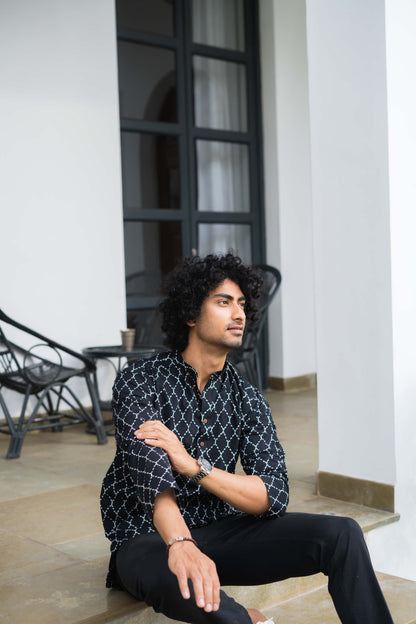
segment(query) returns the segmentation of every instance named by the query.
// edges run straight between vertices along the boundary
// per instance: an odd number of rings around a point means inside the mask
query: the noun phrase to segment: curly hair
[[[257,317],[257,299],[260,295],[262,284],[262,279],[259,273],[252,267],[246,266],[239,257],[230,252],[222,256],[210,254],[203,258],[196,256],[185,258],[181,264],[168,275],[164,285],[165,299],[161,302],[159,309],[162,315],[162,331],[166,334],[165,344],[175,350],[183,351],[188,346],[189,328],[187,321],[195,319],[199,316],[202,304],[206,297],[227,278],[238,284],[246,299],[245,308],[246,319],[255,321]]]

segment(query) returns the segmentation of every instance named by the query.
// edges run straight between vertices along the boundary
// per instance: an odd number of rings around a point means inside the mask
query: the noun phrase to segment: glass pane
[[[181,222],[159,222],[155,221],[149,222],[125,221],[124,226],[126,283],[127,297],[139,297],[143,299],[141,307],[145,307],[146,298],[151,299],[159,295],[161,277],[173,269],[180,260],[182,255],[181,232]]]
[[[141,222],[125,221],[124,226],[125,256],[127,307],[127,321],[128,327],[136,328],[136,344],[154,346],[162,344],[163,340],[160,327],[161,323],[156,308],[160,300],[161,292],[161,284],[163,276],[173,269],[182,257],[181,224],[177,222]]]
[[[175,52],[166,49],[129,42],[118,41],[118,50],[120,114],[121,118],[141,119],[157,121],[177,122],[176,94],[175,59]]]
[[[125,28],[138,30],[160,34],[169,36],[173,36],[173,3],[162,0],[116,0],[117,24],[118,28]]]
[[[197,151],[198,195],[197,207],[199,211],[234,212],[248,212],[250,208],[249,185],[248,150],[247,145],[198,140],[196,146]]]
[[[216,224],[200,223],[198,226],[198,251],[199,255],[203,256],[209,253],[225,253],[231,249],[235,251],[243,260],[247,264],[252,264],[251,243],[251,226],[244,224]]]
[[[247,130],[247,108],[245,67],[241,64],[198,56],[194,56],[193,63],[195,122],[196,126],[210,128],[243,132]]]
[[[121,131],[122,172],[123,186],[123,202],[124,210],[158,209],[179,209],[180,202],[178,142],[177,137],[166,135],[158,135],[137,133]]]
[[[236,50],[240,51],[244,51],[244,25],[243,0],[192,0],[192,13],[193,41],[197,43]]]

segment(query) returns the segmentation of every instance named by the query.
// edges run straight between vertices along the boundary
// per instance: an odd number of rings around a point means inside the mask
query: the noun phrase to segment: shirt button
[[[203,421],[204,425],[205,424],[208,422],[206,418],[204,418]]]
[[[200,446],[203,447],[204,446],[204,442],[202,442],[204,441],[200,442]]]

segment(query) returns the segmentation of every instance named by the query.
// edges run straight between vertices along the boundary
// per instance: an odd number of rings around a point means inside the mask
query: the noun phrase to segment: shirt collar
[[[184,359],[179,351],[173,351],[172,354],[177,363],[180,370],[185,376],[190,378],[192,383],[196,383],[198,375],[196,370],[188,363]],[[223,369],[215,372],[211,375],[207,385],[212,381],[214,381],[221,377],[224,382],[227,376],[230,369],[230,364],[226,359]]]

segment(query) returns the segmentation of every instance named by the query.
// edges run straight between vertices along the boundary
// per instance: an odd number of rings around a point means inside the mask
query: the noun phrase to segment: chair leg
[[[9,446],[8,451],[6,457],[8,459],[15,459],[20,457],[22,447],[25,433],[12,432]]]
[[[102,445],[108,442],[106,433],[104,428],[104,424],[102,415],[94,385],[88,373],[86,373],[85,377],[90,396],[92,403],[92,414],[94,422],[94,426],[97,437],[98,444]]]
[[[10,434],[11,438],[7,454],[6,455],[6,459],[14,459],[20,457],[22,447],[25,435],[27,430],[24,427],[24,418],[30,394],[30,387],[26,392],[23,402],[20,416],[17,423],[14,422],[2,395],[0,391],[0,405],[4,414]]]

